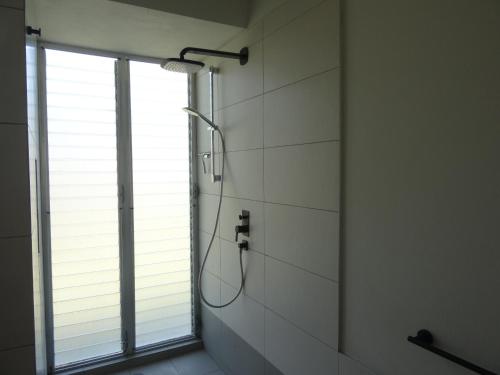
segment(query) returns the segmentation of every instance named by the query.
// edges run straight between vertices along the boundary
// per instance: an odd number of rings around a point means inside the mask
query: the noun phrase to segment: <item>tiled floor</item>
[[[224,374],[213,360],[204,350],[202,350],[189,353],[178,357],[144,366],[137,367],[111,374],[109,375],[224,375]]]

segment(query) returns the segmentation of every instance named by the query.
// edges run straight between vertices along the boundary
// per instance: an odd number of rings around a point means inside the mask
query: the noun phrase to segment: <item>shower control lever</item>
[[[239,225],[235,226],[235,240],[237,243],[238,239],[239,233],[241,233],[247,236],[248,236],[249,232],[249,226],[247,225]]]
[[[241,213],[238,217],[241,222],[241,225],[236,225],[235,228],[235,241],[238,242],[238,238],[240,233],[248,237],[249,237],[249,231],[250,225],[249,221],[250,215],[249,211],[243,209]]]
[[[248,251],[249,247],[248,246],[248,241],[244,240],[240,243],[238,243],[238,247],[240,251],[243,250],[244,250]]]

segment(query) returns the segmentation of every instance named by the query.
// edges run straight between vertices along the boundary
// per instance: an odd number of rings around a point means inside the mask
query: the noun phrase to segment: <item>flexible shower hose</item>
[[[224,176],[225,150],[225,145],[223,136],[219,128],[214,129],[218,132],[221,141],[222,151],[222,161],[221,172],[220,189],[218,205],[214,228],[205,254],[201,265],[200,270],[198,277],[198,288],[200,297],[203,302],[210,307],[215,308],[223,308],[228,306],[234,302],[238,298],[242,291],[244,286],[244,277],[242,257],[242,248],[239,251],[240,280],[241,280],[239,289],[237,293],[229,302],[219,305],[214,304],[207,300],[203,293],[202,286],[202,277],[205,266],[211,249],[214,241],[217,229],[219,222],[223,193]],[[214,158],[214,155],[210,156]]]

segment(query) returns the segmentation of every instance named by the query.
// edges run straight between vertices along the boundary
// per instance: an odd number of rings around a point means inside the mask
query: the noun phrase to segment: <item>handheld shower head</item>
[[[182,109],[190,115],[201,118],[204,121],[214,130],[216,130],[218,129],[217,125],[216,125],[210,120],[198,111],[190,107],[186,107]]]

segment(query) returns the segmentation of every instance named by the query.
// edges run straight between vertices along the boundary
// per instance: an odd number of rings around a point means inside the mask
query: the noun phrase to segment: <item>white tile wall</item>
[[[325,375],[334,375],[338,374],[338,366],[337,351],[325,345],[299,329],[271,311],[266,309],[266,357],[269,361],[286,375],[302,375],[306,374]]]
[[[254,200],[263,200],[263,176],[262,172],[263,166],[263,149],[229,152],[225,154],[226,159],[225,170],[224,195],[232,197]]]
[[[200,194],[198,199],[199,209],[199,223],[198,221],[199,229],[208,233],[212,233],[215,225],[215,217],[212,212],[216,212],[218,205],[218,195]],[[219,224],[218,229],[221,228]],[[219,232],[217,229],[217,233]]]
[[[245,45],[250,45],[250,61],[243,68],[234,61],[211,59],[205,62],[219,66],[220,72],[216,76],[216,118],[226,135],[227,157],[223,202],[220,221],[221,250],[220,261],[221,283],[209,282],[222,289],[222,301],[230,300],[239,285],[239,254],[234,241],[234,226],[239,222],[237,216],[243,208],[250,211],[250,251],[244,253],[246,283],[244,294],[232,305],[218,312],[229,329],[219,337],[205,338],[211,346],[218,339],[220,362],[228,364],[234,373],[247,374],[248,368],[240,359],[253,356],[234,342],[235,333],[284,374],[337,374],[338,310],[338,230],[340,143],[340,119],[338,35],[338,0],[289,0],[263,3],[256,1],[251,27],[220,48],[234,52]],[[214,201],[202,196],[200,205],[211,212],[200,212],[200,225],[206,229],[206,223],[215,216]],[[199,106],[205,109],[208,97],[206,73],[199,76],[200,97]],[[204,180],[201,184],[201,190],[215,195],[219,185],[208,186]],[[258,359],[252,373],[263,373],[262,363]],[[208,334],[219,331],[207,327],[203,330]],[[270,364],[266,373],[276,373]],[[198,139],[207,143],[205,136]]]
[[[0,214],[0,237],[23,236],[29,235],[31,231],[30,225],[29,184],[28,138],[27,129],[27,125],[12,125],[0,124],[0,207],[2,207]]]
[[[209,76],[208,71],[203,71],[203,74],[198,75],[196,82],[196,105],[198,110],[202,113],[208,117],[210,110],[209,84]]]
[[[282,27],[296,18],[304,14],[307,11],[325,0],[310,0],[306,1],[302,0],[288,0],[282,4],[282,5],[271,12],[264,18],[264,29],[263,31],[265,36]]]
[[[226,151],[233,151],[262,148],[263,142],[263,118],[262,114],[263,108],[263,102],[262,95],[223,109],[218,112],[217,120],[217,124],[222,127],[225,141],[225,147]]]
[[[221,265],[220,256],[220,241],[218,237],[215,237],[212,244],[205,266],[205,269],[210,272],[214,275],[220,277],[220,263]],[[212,232],[209,233],[201,231],[199,233],[200,266],[206,253],[211,238]]]
[[[265,198],[268,202],[289,204],[313,208],[332,210],[338,210],[339,204],[339,142],[320,143],[264,149],[264,172]]]
[[[215,276],[208,272],[204,272],[202,279],[202,288],[205,298],[211,303],[215,305],[220,304],[221,300],[221,282],[219,278]],[[205,307],[213,314],[220,319],[221,310],[215,308],[209,307]]]
[[[266,92],[332,68],[339,66],[338,17],[334,17],[338,12],[338,0],[328,0],[309,11],[269,36],[264,41],[264,88]]]
[[[217,96],[218,100],[215,101],[218,110],[228,106],[262,94],[263,90],[263,81],[262,76],[263,72],[262,57],[262,42],[257,42],[256,44],[249,46],[249,60],[246,65],[240,66],[238,61],[234,60],[228,60],[222,61],[219,65],[219,73],[217,76]]]
[[[2,270],[0,273],[0,299],[2,302],[2,308],[0,308],[0,320],[2,323],[2,328],[0,331],[0,350],[6,350],[10,348],[23,346],[34,345],[33,296],[32,253],[31,255],[30,237],[17,237],[0,239],[0,263]]]
[[[243,296],[226,308],[222,309],[221,313],[222,321],[231,328],[245,341],[260,353],[265,355],[265,332],[264,328],[265,318],[265,310],[264,306],[258,303],[251,298]],[[222,294],[222,302],[227,301],[234,297],[237,290],[223,282],[221,286]]]
[[[333,348],[337,348],[338,342],[338,284],[277,260],[267,257],[265,266],[266,292],[266,306],[305,331]]]
[[[339,70],[335,69],[268,93],[264,95],[264,143],[265,147],[306,143],[330,140],[338,140],[340,135],[339,81]]]
[[[242,255],[245,283],[243,292],[254,299],[263,304],[265,300],[264,280],[265,276],[265,257],[263,254],[251,250],[247,251],[243,251]],[[239,250],[236,243],[224,240],[221,240],[221,276],[223,281],[235,288],[239,288],[240,284]]]
[[[2,58],[0,62],[0,81],[3,85],[0,89],[0,103],[2,103],[2,110],[0,114],[0,123],[7,123],[26,124],[27,120],[26,110],[25,57],[25,27],[24,10],[20,10],[11,8],[0,8],[0,49],[2,52]],[[10,1],[5,5],[18,5],[21,3]]]
[[[266,203],[265,211],[266,254],[332,280],[338,281],[339,230],[338,213],[327,211]]]

